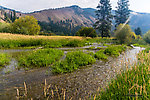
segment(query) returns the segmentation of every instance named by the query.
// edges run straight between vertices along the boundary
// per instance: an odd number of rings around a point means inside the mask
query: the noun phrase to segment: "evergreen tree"
[[[4,20],[7,21],[8,21],[8,17],[6,11],[4,14]]]
[[[134,30],[135,34],[137,35],[141,35],[142,37],[142,32],[139,26],[138,28]]]
[[[96,23],[94,25],[95,28],[98,29],[98,30],[100,33],[103,39],[104,36],[105,37],[110,37],[110,33],[112,24],[112,20],[113,16],[112,17],[111,11],[112,9],[110,4],[110,0],[100,0],[99,5],[97,7],[98,10],[96,12],[97,20],[96,18]]]
[[[125,24],[124,23],[128,24],[130,22],[128,20],[130,15],[129,4],[128,5],[129,1],[130,0],[118,0],[118,3],[117,10],[115,10],[115,18],[116,26],[115,24],[116,27],[121,24]]]
[[[13,12],[13,18],[12,22],[14,22],[17,18],[15,9]]]
[[[13,16],[12,11],[10,17],[11,17],[10,20],[13,21]]]

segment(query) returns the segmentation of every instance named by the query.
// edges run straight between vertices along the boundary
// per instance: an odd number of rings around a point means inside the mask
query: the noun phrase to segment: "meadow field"
[[[57,84],[59,80],[64,79],[59,85],[65,88],[66,84],[67,85],[73,84],[68,82],[64,85],[61,84],[65,82],[65,78],[69,78],[77,74],[79,77],[78,79],[74,78],[68,80],[75,82],[72,88],[79,88],[75,85],[78,84],[77,79],[81,81],[81,87],[83,83],[83,85],[90,84],[82,81],[87,80],[90,76],[90,79],[94,79],[97,80],[91,85],[93,88],[95,83],[99,82],[96,75],[95,78],[93,78],[94,73],[92,73],[92,78],[90,73],[97,71],[98,75],[102,75],[103,71],[108,65],[110,66],[109,62],[114,62],[115,59],[119,58],[126,52],[136,48],[133,48],[124,44],[118,44],[118,41],[114,38],[88,38],[76,36],[36,36],[22,35],[6,33],[0,33],[0,48],[5,51],[5,49],[8,51],[0,54],[0,69],[1,67],[0,77],[3,79],[7,78],[13,86],[20,83],[15,83],[15,80],[21,79],[20,80],[23,84],[22,79],[26,81],[28,85],[33,86],[30,84],[38,81],[31,82],[36,79],[32,77],[38,77],[40,81],[36,86],[39,85],[41,90],[37,89],[37,87],[32,90],[27,88],[26,83],[21,87],[26,89],[24,90],[17,88],[17,93],[12,89],[13,93],[8,90],[7,92],[16,96],[17,98],[30,99],[32,98],[31,94],[33,95],[33,98],[36,98],[34,92],[42,91],[40,94],[41,99],[56,99],[60,98],[70,100],[73,94],[66,94],[70,92],[62,90],[60,92],[61,88],[57,88],[54,84]],[[147,45],[145,45],[146,50],[142,52],[138,55],[138,63],[134,65],[130,68],[123,71],[120,69],[119,73],[115,72],[116,77],[110,78],[108,82],[105,81],[105,85],[98,91],[94,91],[93,94],[88,96],[88,99],[92,98],[93,100],[120,99],[131,99],[129,100],[136,99],[150,99],[150,95],[149,65],[149,50]],[[15,71],[10,69],[8,74],[8,72],[3,73],[5,77],[1,77],[1,73],[8,68],[10,68],[12,59],[14,59],[18,65],[15,67]],[[19,71],[20,69],[24,71],[20,73],[25,73],[28,77],[21,76]],[[72,98],[85,99],[85,97],[79,97],[82,95],[76,95]],[[8,83],[2,82],[1,81],[0,85],[6,85],[6,90]],[[42,80],[45,80],[45,85],[40,85]],[[39,69],[44,72],[33,71],[34,69]],[[28,51],[19,52],[20,48]],[[38,73],[43,76],[41,78],[35,73]],[[85,76],[82,75],[82,71],[87,74]],[[66,77],[63,76],[70,74],[74,74]],[[90,91],[90,88],[83,87],[89,91]],[[79,93],[85,93],[79,89]],[[140,46],[142,45],[134,44],[134,46]],[[94,65],[98,66],[96,71]],[[80,80],[83,76],[86,79]],[[48,82],[52,77],[53,81]],[[2,98],[11,98],[9,97],[5,96]],[[48,84],[52,84],[55,86],[53,87]],[[128,67],[126,66],[122,66],[121,68]],[[102,69],[98,69],[101,65]],[[110,72],[107,76],[111,76]],[[14,81],[12,84],[12,76]],[[24,93],[21,97],[20,93]],[[17,75],[13,77],[14,73]],[[57,92],[54,90],[56,87]],[[32,93],[30,94],[31,91],[35,91]],[[13,50],[14,52],[8,52]],[[111,69],[105,69],[108,71]],[[133,54],[127,55],[129,56]],[[91,70],[87,69],[91,68]],[[78,74],[75,72],[79,72]],[[105,78],[101,79],[105,80]],[[47,77],[47,83],[46,79]]]

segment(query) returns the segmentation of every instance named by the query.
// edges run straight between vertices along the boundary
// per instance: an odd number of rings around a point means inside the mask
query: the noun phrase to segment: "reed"
[[[137,64],[130,68],[126,67],[129,70],[123,71],[122,70],[121,74],[118,74],[115,80],[113,79],[112,81],[107,88],[107,89],[101,92],[100,93],[96,98],[96,100],[105,100],[109,99],[114,100],[118,99],[129,100],[134,100],[132,99],[139,100],[149,100],[150,98],[150,90],[149,79],[150,81],[149,74],[149,68],[150,56],[149,58],[150,54],[149,52],[148,54],[146,49],[145,51],[141,52],[138,56],[139,61],[138,64]]]

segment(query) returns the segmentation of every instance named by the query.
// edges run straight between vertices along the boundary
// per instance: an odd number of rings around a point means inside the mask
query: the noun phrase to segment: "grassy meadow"
[[[88,38],[76,36],[42,36],[38,35],[34,36],[26,35],[22,35],[6,33],[0,33],[0,48],[9,48],[26,47],[33,47],[33,46],[37,47],[41,46],[46,48],[50,48],[65,47],[81,47],[87,45],[89,45],[91,43],[96,43],[94,42],[101,43],[116,43],[116,40],[112,38],[113,39],[107,38],[103,38],[105,39],[100,38],[96,38],[92,39],[93,38]]]
[[[53,73],[60,74],[66,73],[70,73],[85,66],[94,64],[97,60],[108,61],[109,57],[117,57],[123,52],[127,50],[128,46],[124,45],[115,45],[118,44],[117,40],[114,38],[89,38],[74,36],[35,36],[23,35],[4,33],[0,33],[0,48],[5,49],[5,48],[32,47],[44,47],[41,49],[36,49],[32,51],[28,51],[23,53],[17,57],[16,56],[19,66],[19,68],[25,68],[25,69],[45,67],[51,67]],[[138,56],[138,64],[125,71],[123,71],[117,75],[117,78],[112,80],[112,81],[106,89],[99,92],[98,93],[93,99],[96,100],[118,100],[116,99],[122,100],[120,99],[131,100],[135,99],[138,100],[146,100],[150,99],[150,78],[149,80],[150,74],[150,67],[149,69],[150,55],[149,49],[148,47],[145,51],[141,52]],[[81,47],[92,44],[93,43],[102,44],[100,45],[106,46],[106,48],[102,47],[98,47],[96,52],[95,53],[88,51],[77,50],[69,51],[65,54],[63,50],[56,49],[59,47]],[[0,68],[4,67],[5,65],[9,63],[10,59],[10,57],[6,54],[0,54]],[[95,47],[90,47],[86,50],[95,50]],[[136,46],[140,46],[142,45],[136,44],[133,45]],[[62,59],[64,55],[66,55],[64,59]],[[141,47],[145,47],[147,46],[143,46]]]
[[[10,48],[25,47],[33,47],[31,46],[39,47],[39,46],[51,48],[58,47],[77,47],[84,46],[85,44],[84,38],[76,36],[37,36],[39,35],[35,36],[23,35],[14,34],[4,33],[0,33],[0,48]]]

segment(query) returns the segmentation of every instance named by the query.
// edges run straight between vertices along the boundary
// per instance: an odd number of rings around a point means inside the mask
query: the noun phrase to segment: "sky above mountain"
[[[8,8],[14,9],[18,11],[27,12],[31,12],[45,9],[54,8],[58,8],[67,6],[76,5],[77,5],[83,8],[96,8],[96,7],[98,4],[100,0],[0,0],[0,5]],[[130,2],[130,9],[138,12],[149,12],[150,14],[150,8],[149,3],[150,5],[150,0],[129,0]],[[110,0],[112,5],[112,8],[115,9],[118,0]]]

